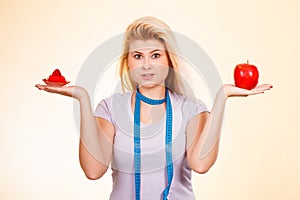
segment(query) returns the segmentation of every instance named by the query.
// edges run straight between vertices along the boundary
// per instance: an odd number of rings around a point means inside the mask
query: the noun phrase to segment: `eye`
[[[154,53],[152,56],[152,58],[159,58],[161,55],[158,53]]]
[[[142,57],[142,55],[140,54],[135,54],[132,56],[136,59],[141,59]]]

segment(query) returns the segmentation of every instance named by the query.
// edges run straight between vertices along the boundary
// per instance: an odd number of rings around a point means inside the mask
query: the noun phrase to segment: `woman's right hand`
[[[43,90],[47,92],[60,94],[61,95],[72,97],[79,100],[83,97],[87,95],[87,91],[83,88],[78,86],[68,86],[56,87],[44,85],[38,84],[34,85],[40,90]]]

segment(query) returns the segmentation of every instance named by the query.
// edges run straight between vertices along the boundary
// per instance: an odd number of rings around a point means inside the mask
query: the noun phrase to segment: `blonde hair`
[[[178,94],[184,94],[184,87],[180,76],[178,72],[179,66],[179,61],[176,53],[178,50],[175,38],[169,26],[162,21],[156,18],[152,17],[144,17],[137,19],[131,24],[127,27],[123,43],[123,52],[120,59],[119,64],[119,74],[121,81],[123,93],[126,89],[132,91],[136,89],[136,85],[135,81],[131,77],[129,71],[128,61],[129,45],[131,41],[138,40],[146,40],[155,39],[160,41],[165,46],[168,56],[171,70],[170,70],[165,82],[166,87],[172,91]]]

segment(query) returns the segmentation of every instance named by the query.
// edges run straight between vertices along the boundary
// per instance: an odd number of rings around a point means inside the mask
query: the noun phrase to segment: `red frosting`
[[[61,75],[61,73],[59,69],[55,69],[53,73],[51,73],[53,74],[49,76],[48,81],[57,82],[66,82],[65,77]]]

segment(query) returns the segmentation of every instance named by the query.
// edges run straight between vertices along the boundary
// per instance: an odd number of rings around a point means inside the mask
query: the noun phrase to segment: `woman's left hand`
[[[264,84],[256,86],[254,89],[250,90],[245,89],[234,86],[236,85],[229,84],[225,84],[223,87],[223,89],[225,93],[226,97],[242,96],[245,97],[251,95],[262,94],[266,91],[271,89],[273,86],[270,84]]]

